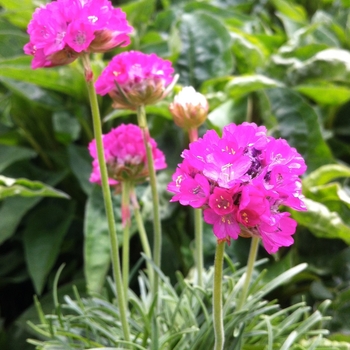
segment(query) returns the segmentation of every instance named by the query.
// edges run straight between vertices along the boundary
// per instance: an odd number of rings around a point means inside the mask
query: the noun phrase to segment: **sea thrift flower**
[[[208,102],[205,96],[196,91],[193,87],[189,86],[190,87],[185,87],[174,97],[174,101],[170,104],[169,109],[173,117],[175,124],[182,128],[188,130],[192,128],[198,128],[206,120],[208,112],[209,107]]]
[[[135,109],[139,106],[144,105],[153,104],[162,99],[167,93],[166,89],[173,80],[173,69],[170,61],[164,60],[155,54],[148,55],[141,52],[133,51],[129,51],[116,55],[109,63],[95,83],[96,92],[101,95],[109,94],[113,100],[113,108]]]
[[[50,2],[36,9],[30,22],[27,31],[30,37],[30,42],[24,46],[24,52],[29,55],[33,55],[32,68],[47,67],[69,64],[84,52],[105,52],[117,46],[127,46],[130,42],[128,35],[133,29],[127,22],[125,13],[118,9],[114,8],[109,0],[58,0]]]
[[[109,184],[113,186],[117,185],[122,181],[130,181],[137,183],[146,180],[149,174],[148,171],[147,158],[141,130],[138,126],[131,124],[122,124],[103,136],[103,144],[109,179]],[[96,141],[93,139],[89,145],[90,154],[93,158],[93,170],[90,177],[90,182],[101,184],[101,176],[97,156]],[[166,168],[165,158],[163,153],[158,149],[155,140],[150,137],[149,141],[152,147],[152,152],[154,160],[155,168],[157,170]]]
[[[266,250],[270,253],[274,253],[282,246],[289,246],[294,243],[292,236],[296,229],[296,222],[290,218],[290,213],[279,212],[279,206],[283,205],[298,210],[306,210],[301,191],[301,181],[298,177],[306,171],[306,167],[303,157],[283,139],[276,139],[267,136],[265,127],[250,123],[244,123],[240,125],[231,124],[225,127],[221,139],[214,130],[208,131],[203,137],[190,144],[188,150],[184,150],[182,155],[184,159],[177,169],[167,189],[174,194],[171,202],[178,201],[182,204],[204,209],[204,222],[213,225],[213,231],[219,240],[226,240],[237,239],[239,235],[246,237],[256,236],[260,237]]]

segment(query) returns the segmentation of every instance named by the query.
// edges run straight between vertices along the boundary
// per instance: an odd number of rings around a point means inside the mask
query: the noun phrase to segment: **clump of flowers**
[[[265,127],[250,123],[244,123],[240,125],[231,124],[225,127],[221,139],[214,130],[208,131],[203,137],[189,145],[189,150],[185,150],[182,154],[183,160],[172,177],[173,181],[168,186],[168,190],[175,194],[171,201],[178,201],[183,205],[189,205],[195,208],[204,208],[204,222],[213,225],[213,231],[219,241],[237,239],[239,235],[246,237],[257,236],[261,238],[264,246],[268,253],[274,253],[282,246],[290,246],[293,242],[293,236],[297,223],[291,218],[289,213],[278,211],[281,205],[288,206],[296,210],[306,210],[301,191],[301,181],[299,177],[305,172],[306,166],[303,157],[283,139],[277,139],[267,136]]]
[[[103,136],[103,144],[105,157],[109,178],[109,184],[115,186],[124,181],[131,181],[134,183],[143,182],[149,176],[146,153],[141,130],[138,126],[131,124],[123,124],[118,127],[113,129],[108,133]],[[93,158],[93,170],[90,177],[90,182],[100,184],[101,182],[101,176],[97,156],[96,141],[92,140],[89,145],[89,149],[90,153]],[[152,152],[154,159],[155,169],[158,170],[166,168],[165,156],[162,151],[157,148],[157,144],[153,138],[148,138],[152,148]]]
[[[204,95],[198,92],[193,88],[193,87],[189,86],[184,88],[174,97],[174,101],[169,105],[169,109],[173,117],[175,124],[180,127],[187,130],[194,128],[198,128],[205,121],[207,117],[209,106],[208,102]]]
[[[137,51],[129,51],[116,55],[109,63],[95,83],[96,92],[102,96],[108,93],[113,100],[113,107],[117,108],[134,109],[142,105],[153,104],[162,99],[167,93],[166,88],[172,83],[174,70],[170,61],[164,60],[153,53],[148,55]]]
[[[130,42],[128,35],[133,29],[127,22],[125,13],[118,8],[114,8],[109,0],[57,0],[49,3],[36,9],[30,22],[27,31],[30,36],[30,42],[24,46],[24,52],[29,55],[33,55],[32,68],[49,67],[68,64],[75,60],[82,52],[105,52],[117,46],[127,46]]]

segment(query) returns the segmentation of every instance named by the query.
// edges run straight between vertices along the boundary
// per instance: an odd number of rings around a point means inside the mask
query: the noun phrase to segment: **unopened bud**
[[[188,130],[194,128],[198,128],[202,124],[203,124],[207,117],[209,106],[207,100],[204,95],[198,92],[192,87],[185,87],[174,97],[174,101],[170,104],[169,109],[174,119],[175,124],[182,128]]]

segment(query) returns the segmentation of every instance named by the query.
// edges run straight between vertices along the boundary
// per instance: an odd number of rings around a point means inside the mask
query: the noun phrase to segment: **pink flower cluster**
[[[164,60],[153,53],[149,55],[136,51],[129,51],[116,55],[109,63],[95,83],[96,92],[102,96],[108,93],[114,101],[113,107],[118,108],[127,108],[135,109],[135,107],[142,105],[152,104],[163,98],[166,87],[172,82],[174,70],[170,61]]]
[[[112,7],[110,0],[59,0],[50,2],[46,5],[36,9],[30,22],[27,31],[30,36],[30,42],[24,46],[24,52],[29,55],[33,55],[32,68],[49,67],[60,65],[67,64],[73,61],[83,52],[105,52],[116,46],[124,46],[129,45],[130,41],[128,34],[132,31],[132,27],[128,25],[125,13],[118,9]]]
[[[168,190],[175,194],[171,201],[178,201],[182,204],[204,209],[204,222],[213,225],[213,231],[219,240],[237,239],[239,235],[246,237],[257,236],[261,238],[264,246],[268,253],[274,253],[282,246],[290,246],[293,242],[292,236],[296,229],[296,222],[290,218],[290,214],[278,210],[280,205],[288,206],[296,210],[306,210],[301,191],[301,182],[299,178],[307,169],[303,157],[283,139],[277,139],[267,136],[265,127],[250,123],[244,123],[240,125],[231,124],[225,127],[221,139],[213,129],[209,131],[197,141],[190,144],[189,149],[184,151],[182,155],[184,159],[172,177],[173,181],[168,186]]]
[[[122,181],[142,182],[149,176],[146,153],[141,130],[138,126],[131,124],[123,124],[118,127],[113,129],[108,133],[103,136],[103,143],[104,151],[109,177],[109,184],[113,186],[117,185]],[[101,182],[101,177],[97,154],[96,141],[92,140],[89,146],[90,153],[93,158],[93,170],[90,177],[90,182],[100,184]],[[166,164],[164,154],[157,147],[156,141],[150,137],[149,141],[152,147],[152,151],[155,169],[158,170],[166,168]]]

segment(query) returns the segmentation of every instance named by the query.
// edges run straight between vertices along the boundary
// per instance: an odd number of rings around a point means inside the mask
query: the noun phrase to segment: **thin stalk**
[[[131,199],[134,211],[134,214],[136,221],[141,242],[144,254],[150,260],[146,262],[147,270],[147,272],[151,288],[153,288],[154,278],[154,271],[149,261],[153,260],[152,259],[152,255],[149,242],[140,211],[139,206],[133,185],[130,189]]]
[[[222,300],[222,288],[223,266],[223,259],[224,255],[225,241],[218,241],[216,248],[215,260],[214,267],[214,274],[213,297],[213,309],[214,325],[215,343],[214,350],[222,350],[224,345],[224,328],[223,323]]]
[[[204,266],[203,259],[203,232],[202,209],[194,209],[194,216],[195,238],[195,261],[197,269],[197,284],[199,287],[203,287],[203,264]],[[193,128],[188,130],[190,142],[198,141],[198,128]]]
[[[127,181],[122,181],[122,200],[121,204],[122,212],[123,234],[123,240],[122,263],[122,271],[124,291],[125,298],[127,299],[128,292],[129,276],[129,266],[130,244],[130,183]]]
[[[152,194],[153,210],[154,239],[153,254],[154,262],[157,267],[161,268],[161,257],[162,237],[160,217],[159,210],[159,199],[158,195],[157,186],[156,176],[153,157],[152,152],[152,147],[149,141],[150,137],[147,122],[145,110],[145,106],[139,106],[137,110],[138,124],[142,131],[143,139],[146,150],[150,182]],[[154,280],[153,291],[154,295],[158,292],[159,280],[158,274],[154,274]]]
[[[113,272],[116,288],[117,300],[119,308],[123,332],[125,340],[130,341],[129,325],[127,319],[127,305],[125,301],[125,297],[123,288],[118,245],[113,208],[110,189],[109,187],[107,169],[105,161],[102,137],[102,129],[100,115],[96,93],[93,81],[93,77],[88,54],[84,54],[82,57],[85,73],[87,87],[91,108],[93,122],[94,136],[95,136],[98,159],[101,175],[101,183],[107,219],[110,239]]]
[[[240,311],[242,308],[246,300],[250,283],[253,270],[257,255],[259,244],[259,237],[253,236],[252,238],[250,250],[247,264],[246,273],[246,274],[239,301],[238,302],[236,311]]]

